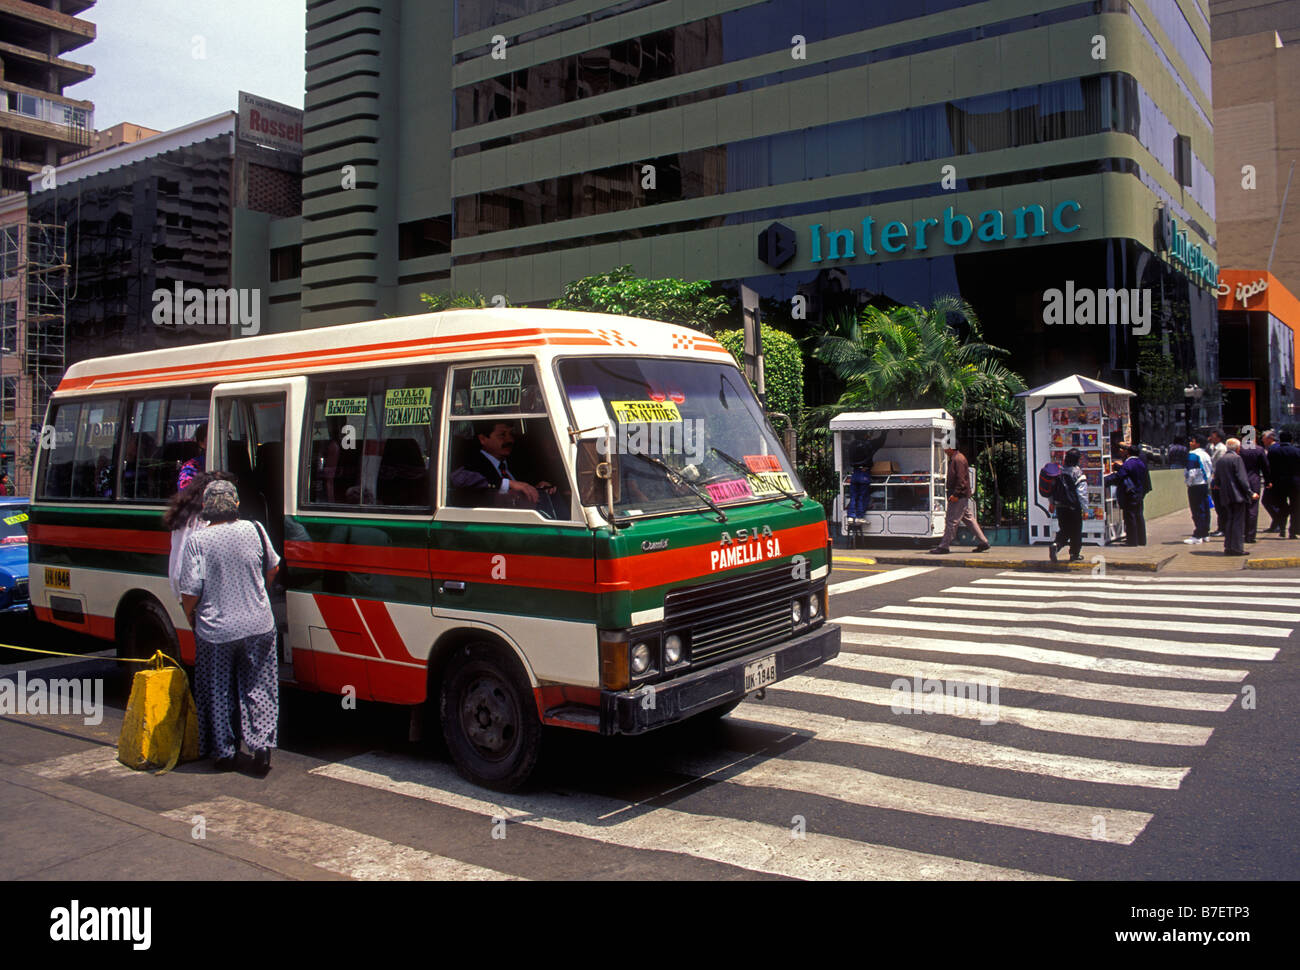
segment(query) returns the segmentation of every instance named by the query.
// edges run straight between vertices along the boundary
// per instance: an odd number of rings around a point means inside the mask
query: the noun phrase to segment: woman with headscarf
[[[239,519],[239,497],[234,483],[214,480],[203,489],[202,516],[209,525],[191,534],[184,548],[179,583],[184,609],[194,631],[196,644],[195,689],[202,753],[214,758],[217,770],[233,770],[239,750],[230,722],[238,706],[242,737],[254,756],[253,773],[261,778],[270,770],[270,749],[276,745],[278,714],[278,670],[275,621],[267,591],[274,579],[280,560],[261,524]]]
[[[189,538],[196,530],[207,526],[207,522],[202,516],[203,491],[209,483],[217,480],[234,481],[234,477],[225,472],[201,472],[190,480],[184,488],[173,497],[163,517],[163,525],[171,534],[171,543],[168,572],[170,586],[178,603],[182,600],[179,584],[182,555]]]

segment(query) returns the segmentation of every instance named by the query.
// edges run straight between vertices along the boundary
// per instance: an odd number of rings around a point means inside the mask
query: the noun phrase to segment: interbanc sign
[[[1008,220],[1001,209],[984,210],[974,218],[957,212],[950,206],[937,218],[922,218],[910,224],[899,221],[890,221],[882,226],[877,237],[875,218],[862,218],[860,237],[852,228],[824,231],[821,223],[810,226],[810,262],[815,264],[827,260],[855,259],[860,255],[872,258],[880,253],[895,254],[909,250],[924,253],[941,234],[943,243],[956,249],[975,240],[981,243],[1003,242],[1009,238],[1020,239],[1047,237],[1054,232],[1065,236],[1081,228],[1074,218],[1083,209],[1079,202],[1067,199],[1055,207],[1050,215],[1042,204],[1017,207]]]
[[[1176,220],[1171,220],[1171,237],[1169,251],[1170,259],[1181,266],[1185,273],[1195,281],[1203,283],[1208,286],[1217,288],[1218,284],[1219,266],[1205,254],[1200,244],[1189,245],[1188,230],[1180,229]]]

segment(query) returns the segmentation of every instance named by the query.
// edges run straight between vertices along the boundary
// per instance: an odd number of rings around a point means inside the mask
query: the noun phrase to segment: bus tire
[[[119,648],[119,655],[125,658],[147,659],[160,650],[179,662],[180,658],[178,639],[174,628],[165,610],[154,599],[143,599],[131,608]]]
[[[455,649],[441,682],[439,709],[443,735],[460,774],[476,784],[496,791],[511,792],[525,783],[534,770],[540,753],[542,725],[536,713],[532,689],[519,663],[502,648],[486,642],[471,642]]]

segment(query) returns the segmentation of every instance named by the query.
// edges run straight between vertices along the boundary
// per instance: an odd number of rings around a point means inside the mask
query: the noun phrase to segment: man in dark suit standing
[[[453,490],[453,504],[464,507],[538,507],[542,492],[549,496],[556,492],[556,487],[547,481],[539,481],[535,487],[515,477],[507,462],[515,443],[513,421],[481,422],[476,428],[476,437],[480,450],[470,455],[463,464],[452,472],[450,484]]]
[[[1116,498],[1122,513],[1125,527],[1126,545],[1133,546],[1146,545],[1146,527],[1144,515],[1144,498],[1152,489],[1149,472],[1138,447],[1128,443],[1118,445],[1117,451],[1125,457],[1122,465],[1104,479],[1104,486],[1117,486]]]
[[[1224,555],[1235,556],[1246,555],[1244,548],[1244,538],[1246,506],[1258,499],[1258,492],[1252,490],[1244,464],[1239,454],[1240,442],[1238,438],[1228,438],[1224,455],[1218,459],[1215,474],[1219,484],[1221,519],[1224,535]]]
[[[1242,444],[1238,452],[1246,471],[1252,494],[1261,495],[1264,491],[1264,483],[1268,480],[1269,474],[1268,456],[1263,447],[1253,444]],[[1259,508],[1259,500],[1253,500],[1247,505],[1246,514],[1244,540],[1247,544],[1256,543]]]
[[[1288,536],[1287,524],[1289,519],[1289,539],[1300,539],[1300,525],[1297,521],[1297,515],[1300,511],[1300,450],[1293,442],[1293,434],[1289,431],[1282,431],[1279,435],[1279,442],[1269,453],[1270,473],[1276,495],[1276,501],[1279,511],[1279,534],[1284,538]]]

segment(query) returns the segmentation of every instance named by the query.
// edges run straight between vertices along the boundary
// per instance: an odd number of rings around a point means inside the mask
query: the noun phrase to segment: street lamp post
[[[1201,400],[1204,394],[1204,389],[1195,384],[1192,384],[1184,388],[1185,408],[1185,437],[1190,440],[1191,436],[1191,413],[1193,402]]]

